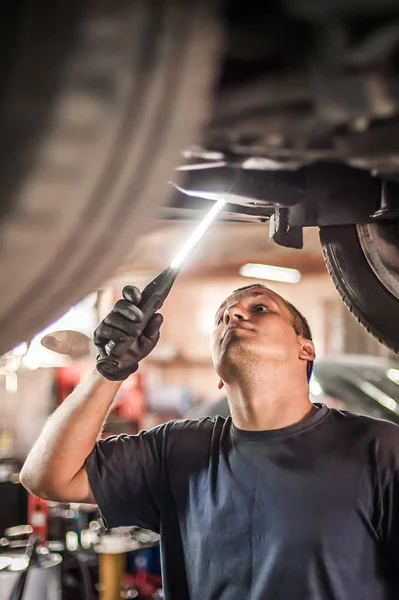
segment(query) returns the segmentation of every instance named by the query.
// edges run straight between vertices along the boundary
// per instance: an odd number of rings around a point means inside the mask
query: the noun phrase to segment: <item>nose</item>
[[[224,314],[224,323],[226,326],[232,321],[246,320],[248,318],[246,314],[245,309],[238,303],[233,305],[226,308]]]

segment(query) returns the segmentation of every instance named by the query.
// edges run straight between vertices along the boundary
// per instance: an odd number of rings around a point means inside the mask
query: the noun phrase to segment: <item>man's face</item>
[[[298,357],[299,339],[292,325],[292,314],[285,302],[279,295],[268,288],[255,287],[237,292],[228,297],[216,313],[214,328],[211,341],[213,362],[219,375],[223,378],[224,369],[234,366],[238,368],[243,368],[250,363],[259,362],[265,365],[271,362],[288,363]]]

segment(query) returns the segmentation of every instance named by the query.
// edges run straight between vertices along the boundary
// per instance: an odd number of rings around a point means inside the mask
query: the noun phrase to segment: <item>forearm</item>
[[[32,492],[46,497],[62,495],[62,490],[67,490],[71,483],[84,466],[86,458],[91,452],[102,429],[104,422],[121,383],[108,381],[96,372],[88,375],[54,413],[48,420],[27,458],[20,475],[22,483]]]

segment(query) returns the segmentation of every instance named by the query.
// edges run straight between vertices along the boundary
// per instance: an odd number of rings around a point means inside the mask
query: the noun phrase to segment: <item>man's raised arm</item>
[[[135,352],[128,351],[122,361],[123,367],[118,381],[109,381],[97,372],[91,373],[83,380],[48,420],[27,458],[20,474],[21,483],[34,494],[45,499],[63,502],[95,502],[90,486],[85,463],[86,459],[93,449],[100,434],[107,415],[122,381],[137,370],[139,361],[149,354],[158,342],[162,316],[156,313],[142,332],[143,315],[138,306],[141,296],[137,288],[129,286],[123,289],[124,299],[117,302],[112,312],[101,322],[94,335],[94,341],[97,346],[103,348],[108,341],[119,341],[128,335],[138,340]]]

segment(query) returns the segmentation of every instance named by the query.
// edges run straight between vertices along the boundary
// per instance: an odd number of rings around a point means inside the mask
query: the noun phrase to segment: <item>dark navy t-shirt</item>
[[[399,596],[399,428],[394,424],[317,405],[320,409],[304,422],[279,430],[250,432],[237,429],[229,418],[174,421],[135,436],[121,435],[98,442],[86,462],[92,490],[108,527],[136,525],[161,533],[161,552],[165,598],[171,600],[397,600]]]

